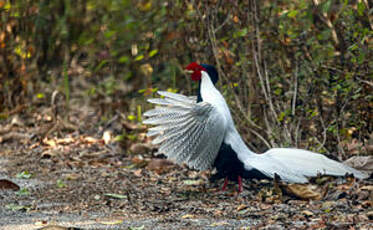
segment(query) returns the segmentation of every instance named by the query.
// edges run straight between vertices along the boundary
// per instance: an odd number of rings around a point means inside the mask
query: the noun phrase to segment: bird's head
[[[199,65],[199,64],[195,62],[191,62],[185,69],[185,72],[191,74],[191,79],[195,81],[200,81],[201,79],[202,73],[200,72],[204,71],[208,74],[210,78],[214,85],[218,80],[218,73],[214,66],[210,65],[204,64]]]

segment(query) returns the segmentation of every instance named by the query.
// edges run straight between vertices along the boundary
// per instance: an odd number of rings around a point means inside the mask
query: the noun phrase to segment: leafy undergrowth
[[[208,179],[211,171],[197,172],[182,166],[175,165],[159,156],[153,156],[154,149],[144,135],[145,130],[143,126],[126,121],[124,114],[118,114],[108,121],[103,122],[83,107],[71,108],[68,120],[41,108],[18,113],[0,124],[0,179],[6,179],[0,182],[0,218],[4,224],[10,216],[19,218],[19,223],[27,216],[39,215],[29,220],[35,230],[43,225],[56,224],[90,229],[98,225],[113,229],[202,229],[262,229],[266,228],[329,229],[370,229],[373,216],[372,206],[373,194],[373,184],[371,180],[357,181],[353,178],[337,179],[323,177],[316,180],[312,186],[290,186],[269,181],[244,181],[244,192],[237,194],[237,184],[231,183],[227,191],[221,191],[222,180],[211,184]],[[59,217],[74,215],[67,221],[61,223]],[[82,220],[91,220],[89,228]]]

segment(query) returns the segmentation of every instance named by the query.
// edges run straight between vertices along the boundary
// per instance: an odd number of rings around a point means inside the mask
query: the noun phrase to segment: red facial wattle
[[[191,78],[193,81],[197,81],[201,80],[201,71],[197,71],[199,70],[195,71],[191,74]]]
[[[201,71],[206,71],[206,69],[200,65],[195,62],[190,63],[185,69],[188,70],[194,71],[193,72],[191,75],[191,79],[195,81],[197,81],[201,80]]]

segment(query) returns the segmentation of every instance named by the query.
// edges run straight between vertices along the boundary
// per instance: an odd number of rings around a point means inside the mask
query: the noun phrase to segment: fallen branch
[[[8,133],[2,136],[0,136],[0,143],[2,143],[9,140],[14,139],[18,140],[25,139],[29,139],[32,137],[29,134],[16,132],[12,132]]]

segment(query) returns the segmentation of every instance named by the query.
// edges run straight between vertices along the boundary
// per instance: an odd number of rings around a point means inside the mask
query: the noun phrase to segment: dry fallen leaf
[[[17,191],[21,188],[18,185],[6,179],[0,179],[0,190],[12,190]]]
[[[285,184],[281,185],[281,188],[285,190],[288,194],[293,195],[298,198],[308,200],[321,200],[322,198],[322,193],[317,191],[316,192],[316,187],[311,185],[305,184]]]
[[[217,210],[215,211],[214,212],[214,216],[220,216],[224,214],[224,211],[222,210]]]
[[[24,121],[17,115],[13,117],[11,121],[11,125],[13,126],[17,126],[21,127],[25,126]]]
[[[66,144],[64,145],[74,143],[76,140],[74,138],[70,137],[64,137],[66,138],[62,138],[56,139],[56,142],[59,144]]]
[[[50,146],[51,147],[55,148],[57,145],[56,141],[52,139],[45,138],[43,141],[43,143]]]
[[[373,191],[373,185],[365,185],[367,186],[363,186],[359,189],[364,190]]]
[[[366,200],[362,202],[362,207],[367,208],[373,207],[373,201],[371,200]]]
[[[0,136],[0,143],[2,143],[6,141],[13,140],[19,140],[21,141],[26,140],[30,138],[30,135],[26,133],[18,132],[11,132],[9,133],[8,133],[2,136]]]
[[[247,208],[248,206],[244,204],[239,205],[236,209],[238,211],[242,210]]]
[[[303,210],[302,213],[303,214],[307,216],[311,216],[314,214],[312,212],[307,210]]]
[[[345,164],[361,171],[367,172],[368,173],[372,173],[373,171],[373,156],[354,156],[344,161]]]
[[[270,204],[261,203],[260,205],[259,203],[259,208],[262,210],[266,210],[272,208],[272,205]]]
[[[118,199],[125,199],[129,197],[127,195],[117,194],[109,193],[104,194],[105,196]]]
[[[84,137],[83,141],[89,144],[91,144],[95,143],[100,142],[100,140],[93,137],[87,136],[89,137]]]
[[[153,72],[153,70],[152,66],[148,63],[144,64],[140,66],[140,70],[144,76],[145,75],[146,77],[150,77]]]
[[[185,180],[183,181],[185,185],[200,185],[204,183],[205,182],[201,179],[197,179],[199,180]]]
[[[188,214],[184,215],[180,218],[185,219],[194,219],[195,217],[195,215],[191,214]]]
[[[133,173],[135,176],[140,177],[142,176],[142,169],[137,169],[139,170],[135,170]]]
[[[105,159],[94,159],[89,161],[88,162],[88,163],[91,167],[96,168],[102,167],[108,164],[107,160]]]
[[[76,179],[80,178],[80,174],[75,173],[71,173],[66,175],[65,174],[65,179],[70,180],[78,180]]]
[[[219,222],[215,222],[209,225],[212,227],[216,227],[221,226],[228,225],[228,222],[223,221]]]
[[[142,157],[140,156],[136,156],[132,158],[131,161],[134,165],[135,167],[139,168],[143,168],[148,165],[148,160],[146,160]]]
[[[234,16],[233,19],[234,22],[237,23],[239,22],[239,18],[236,16]]]
[[[138,125],[134,123],[129,122],[125,120],[123,121],[122,122],[122,123],[125,129],[129,130],[133,130],[138,129]]]
[[[110,220],[106,221],[99,221],[100,224],[107,225],[115,225],[122,224],[123,222],[123,220]]]
[[[58,155],[59,153],[60,155],[60,151],[55,149],[48,149],[42,153],[41,156],[42,159],[48,159]]]
[[[368,211],[367,216],[371,221],[373,218],[373,211]]]
[[[40,230],[68,230],[69,228],[61,226],[54,225],[51,225],[47,226],[40,228]]]
[[[153,146],[149,144],[139,143],[135,143],[131,145],[130,150],[132,153],[137,154],[142,154],[151,153],[152,149],[153,151]]]
[[[164,159],[152,159],[147,166],[147,169],[151,171],[153,171],[158,174],[163,174],[168,173],[171,169],[175,167],[175,166],[171,161]]]
[[[326,212],[330,212],[330,210],[331,210],[336,206],[336,202],[334,201],[326,201],[322,203],[322,205],[321,209],[325,211]]]
[[[34,225],[39,226],[45,226],[49,223],[47,221],[43,220],[42,221],[38,221],[34,223]]]

